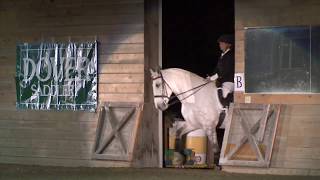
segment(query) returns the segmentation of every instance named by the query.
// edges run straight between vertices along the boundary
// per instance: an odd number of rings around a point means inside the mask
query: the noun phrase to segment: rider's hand
[[[210,76],[207,76],[204,80],[208,82],[210,81]]]
[[[218,75],[216,74],[212,75],[214,76],[209,76],[205,79],[208,81],[215,81],[218,77]]]

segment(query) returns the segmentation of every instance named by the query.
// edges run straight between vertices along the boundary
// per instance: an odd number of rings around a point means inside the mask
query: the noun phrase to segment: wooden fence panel
[[[231,112],[229,116],[229,123],[226,128],[220,161],[220,165],[252,166],[257,167],[268,167],[270,163],[273,146],[280,110],[280,105],[245,104],[233,104],[230,109]]]
[[[133,153],[136,142],[138,126],[141,118],[142,108],[141,104],[133,103],[118,103],[106,102],[101,108],[99,114],[99,121],[97,126],[96,137],[92,158],[102,160],[133,161]]]

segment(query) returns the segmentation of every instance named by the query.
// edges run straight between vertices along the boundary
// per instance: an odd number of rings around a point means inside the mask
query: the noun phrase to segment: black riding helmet
[[[234,44],[234,36],[230,34],[224,34],[226,35],[222,35],[218,38],[217,42],[222,42],[230,44]]]

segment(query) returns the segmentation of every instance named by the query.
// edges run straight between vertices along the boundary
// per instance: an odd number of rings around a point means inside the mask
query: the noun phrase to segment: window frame
[[[313,95],[320,95],[320,89],[319,92],[312,92],[313,88],[312,87],[312,63],[313,65],[312,56],[312,42],[313,44],[312,35],[312,28],[316,27],[320,28],[320,25],[300,25],[296,26],[269,26],[245,27],[244,30],[244,69],[245,83],[246,81],[246,77],[247,73],[246,72],[247,57],[247,37],[248,30],[253,29],[265,29],[282,28],[292,29],[295,28],[308,28],[309,33],[309,63],[308,72],[306,71],[309,75],[308,91],[302,92],[279,91],[269,92],[270,91],[256,92],[248,92],[248,87],[247,83],[245,85],[244,92],[242,92],[246,95],[255,95],[253,94],[262,95],[304,95],[308,96]],[[280,59],[280,52],[278,56],[279,64],[279,70],[298,70],[302,68],[296,67],[292,67],[292,58],[291,61],[291,66],[289,61],[289,65],[291,67],[285,68],[281,67],[282,59],[281,57]],[[272,63],[268,63],[271,65],[276,57],[271,55],[272,59]],[[292,39],[290,39],[290,43],[292,47]],[[297,37],[296,39],[303,39],[303,37],[301,38]],[[289,56],[293,55],[289,53]]]

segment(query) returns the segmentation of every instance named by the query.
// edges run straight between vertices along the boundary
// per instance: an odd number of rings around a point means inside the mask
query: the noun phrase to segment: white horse
[[[170,106],[169,102],[172,92],[179,99],[182,105],[181,108],[181,114],[185,120],[182,127],[177,132],[180,137],[184,134],[197,129],[203,129],[206,133],[210,144],[214,152],[218,152],[219,148],[217,140],[216,127],[218,123],[220,114],[223,109],[218,97],[217,89],[213,81],[209,81],[195,74],[182,69],[175,68],[171,68],[157,72],[150,70],[153,81],[153,90],[155,107],[160,110],[165,110]]]

